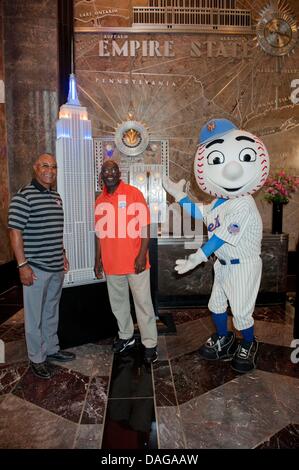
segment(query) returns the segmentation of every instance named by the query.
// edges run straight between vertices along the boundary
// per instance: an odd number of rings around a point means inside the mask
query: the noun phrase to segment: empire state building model
[[[58,167],[57,189],[63,199],[64,213],[64,244],[71,269],[65,276],[64,287],[90,283],[96,281],[93,269],[95,256],[94,225],[94,173],[93,142],[91,132],[91,125],[86,108],[81,106],[77,95],[75,75],[70,74],[69,91],[67,103],[61,106],[56,127],[57,134],[56,147],[56,155]]]

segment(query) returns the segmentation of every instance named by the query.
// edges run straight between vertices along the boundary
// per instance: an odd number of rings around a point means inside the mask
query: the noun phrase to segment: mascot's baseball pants
[[[235,328],[240,331],[249,328],[254,324],[253,315],[256,299],[259,289],[261,279],[262,267],[262,262],[260,258],[256,258],[252,260],[240,260],[239,264],[232,264],[228,261],[225,265],[221,264],[219,260],[215,261],[214,267],[215,277],[212,291],[208,306],[209,310],[216,314],[225,312],[229,302],[233,316],[233,323]]]

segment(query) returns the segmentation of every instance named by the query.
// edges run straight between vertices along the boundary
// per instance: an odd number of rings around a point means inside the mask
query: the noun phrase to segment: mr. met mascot
[[[252,195],[262,187],[269,173],[269,156],[264,144],[260,139],[248,132],[239,129],[227,119],[216,119],[208,122],[200,132],[199,143],[194,162],[194,173],[199,188],[215,198],[211,204],[199,206],[190,200],[184,191],[185,179],[175,183],[168,179],[164,180],[164,187],[179,203],[182,207],[186,206],[193,216],[203,220],[207,228],[209,240],[186,260],[177,260],[175,269],[180,275],[207,261],[209,256],[214,253],[217,259],[214,265],[215,278],[208,306],[211,312],[216,331],[199,350],[201,356],[209,360],[232,360],[231,364],[233,369],[241,373],[247,372],[255,368],[258,348],[258,343],[254,335],[253,311],[261,280],[262,264],[261,257],[262,221]],[[227,320],[227,311],[228,301],[232,311],[234,328],[242,333],[242,340],[237,344],[235,331],[228,331]]]

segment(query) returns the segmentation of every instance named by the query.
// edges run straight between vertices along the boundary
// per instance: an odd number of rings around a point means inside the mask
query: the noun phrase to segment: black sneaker
[[[157,362],[158,356],[157,352],[156,347],[152,347],[154,348],[145,348],[144,356],[144,360],[146,364],[149,364]]]
[[[30,362],[30,366],[33,373],[38,377],[44,379],[49,379],[52,377],[53,373],[48,369],[47,364],[46,362],[39,363],[35,363],[31,361]]]
[[[249,342],[242,340],[239,344],[231,364],[232,368],[236,371],[240,373],[245,373],[252,370],[256,367],[256,358],[258,350],[258,342],[255,338],[253,341]]]
[[[132,337],[128,339],[121,339],[119,338],[115,339],[112,347],[112,351],[115,353],[121,353],[134,347],[135,345],[135,341],[134,337]]]
[[[55,353],[47,356],[47,361],[52,362],[50,361],[64,362],[68,362],[73,360],[77,357],[76,356],[74,353],[66,351],[60,350]]]
[[[237,346],[235,339],[236,339],[234,332],[228,332],[227,336],[220,336],[216,333],[211,336],[203,346],[199,349],[198,353],[204,358],[208,360],[231,360],[235,353]]]

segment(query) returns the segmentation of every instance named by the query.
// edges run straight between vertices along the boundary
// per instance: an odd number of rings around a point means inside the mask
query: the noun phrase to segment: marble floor
[[[260,350],[257,369],[245,375],[240,375],[232,370],[229,362],[217,363],[205,361],[198,356],[197,349],[214,329],[207,308],[171,310],[177,332],[171,335],[160,335],[158,343],[159,360],[154,366],[146,367],[142,360],[142,348],[138,341],[135,349],[122,356],[113,356],[111,349],[112,338],[71,348],[76,354],[76,360],[63,365],[53,363],[54,377],[50,380],[41,380],[33,375],[28,365],[24,336],[23,311],[15,300],[15,313],[0,324],[0,338],[5,342],[5,362],[0,364],[0,449],[230,449],[299,448],[299,365],[291,361],[292,324],[293,320],[288,310],[278,306],[256,307],[256,334],[260,343]]]

